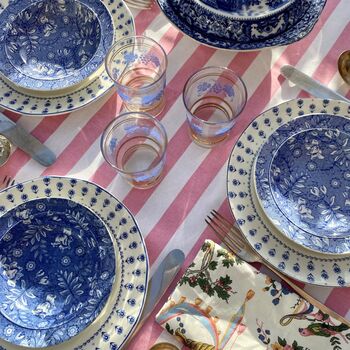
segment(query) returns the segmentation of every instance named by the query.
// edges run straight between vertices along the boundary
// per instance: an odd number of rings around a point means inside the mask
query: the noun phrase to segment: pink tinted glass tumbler
[[[143,36],[136,36],[121,39],[114,44],[109,51],[106,57],[105,63],[107,72],[114,83],[118,93],[128,111],[136,111],[147,112],[155,116],[161,113],[165,105],[165,101],[164,92],[166,83],[167,56],[164,50],[157,42],[150,38]]]
[[[183,91],[183,101],[185,106],[190,135],[194,141],[201,146],[208,147],[214,146],[227,138],[237,119],[244,108],[247,100],[247,91],[244,83],[236,73],[228,68],[220,67],[206,67],[193,74],[188,80]]]
[[[127,112],[119,116],[108,125],[101,138],[101,151],[106,161],[119,172],[122,177],[134,187],[142,189],[147,189],[159,183],[162,177],[166,160],[167,134],[162,124],[152,116],[146,113],[140,112]]]

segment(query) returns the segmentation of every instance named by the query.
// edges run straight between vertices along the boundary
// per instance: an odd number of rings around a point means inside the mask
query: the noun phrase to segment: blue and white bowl
[[[160,7],[169,20],[183,32],[201,43],[218,48],[234,50],[256,50],[268,47],[286,45],[301,39],[311,31],[324,7],[326,0],[283,0],[274,2],[262,0],[256,0],[252,5],[243,5],[237,10],[231,11],[223,8],[232,8],[232,3],[227,2],[227,7],[218,1],[210,0],[157,0]]]
[[[224,1],[174,0],[174,7],[180,14],[185,12],[194,14],[191,16],[183,16],[183,19],[189,24],[193,24],[193,17],[197,17],[196,28],[211,35],[224,38],[233,38],[238,42],[246,43],[253,41],[259,41],[274,37],[286,31],[294,26],[304,15],[312,4],[312,0],[301,0],[283,1],[280,7],[275,4],[271,5],[265,0],[259,0],[252,2],[247,1],[246,5],[234,6],[235,10],[222,11]],[[214,7],[206,5],[208,3],[217,3]],[[228,7],[233,7],[229,3]]]
[[[325,253],[341,254],[350,252],[350,150],[348,145],[350,137],[350,120],[341,116],[322,113],[302,116],[280,126],[268,139],[261,148],[256,161],[255,174],[255,181],[257,193],[260,203],[266,214],[278,229],[288,237],[298,243],[308,248]]]
[[[109,77],[107,73],[103,68],[96,73],[91,75],[80,84],[71,88],[63,90],[46,92],[24,89],[11,82],[0,74],[0,107],[25,115],[38,116],[49,116],[73,112],[92,103],[92,102],[101,97],[113,87],[113,82]],[[116,41],[123,37],[127,37],[135,34],[135,28],[132,14],[125,4],[121,1],[100,0],[108,10],[112,17],[114,29],[114,40]],[[8,5],[8,0],[0,0],[0,14]]]
[[[34,90],[53,90],[66,88],[81,82],[97,70],[102,64],[106,53],[113,41],[114,31],[112,18],[108,10],[100,0],[12,0],[0,14],[0,22],[5,23],[0,32],[0,72],[9,80],[21,87]]]
[[[290,11],[294,7],[300,6],[302,0],[280,0],[276,1],[266,0],[195,0],[196,2],[204,4],[216,10],[220,10],[227,15],[232,15],[236,17],[245,20],[253,19],[272,16],[278,13]]]

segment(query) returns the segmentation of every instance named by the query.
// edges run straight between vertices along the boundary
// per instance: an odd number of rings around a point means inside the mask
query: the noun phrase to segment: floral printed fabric
[[[341,350],[350,348],[350,330],[348,326],[333,319],[282,285],[256,270],[251,266],[213,242],[208,240],[203,245],[195,259],[179,282],[177,287],[167,302],[160,311],[156,318],[157,322],[171,334],[175,336],[191,349],[202,350],[230,349],[305,350],[322,349]]]

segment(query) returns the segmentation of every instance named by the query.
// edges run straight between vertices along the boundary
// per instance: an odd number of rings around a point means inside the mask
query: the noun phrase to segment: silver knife
[[[329,99],[341,100],[350,103],[350,100],[335,91],[330,89],[324,85],[305,74],[294,67],[289,65],[286,65],[281,68],[281,73],[284,77],[292,82],[302,89],[308,92],[315,97]]]
[[[142,326],[154,309],[156,305],[161,298],[183,264],[185,257],[184,253],[180,249],[175,249],[170,251],[158,267],[153,275],[150,280],[149,283],[146,301],[139,322],[132,335],[128,338],[126,343],[121,347],[126,349],[126,346],[136,334]]]
[[[37,139],[20,126],[8,118],[2,113],[0,111],[0,133],[8,139],[15,145],[31,156],[35,160],[41,164],[45,166],[50,166],[55,162],[56,158],[55,154],[48,148],[44,145]]]

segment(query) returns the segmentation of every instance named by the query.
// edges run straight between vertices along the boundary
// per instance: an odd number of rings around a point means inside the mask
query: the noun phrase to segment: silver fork
[[[153,2],[152,0],[124,0],[126,4],[132,7],[143,10],[152,8]]]
[[[240,230],[229,222],[220,214],[216,210],[211,210],[211,216],[207,216],[205,220],[208,225],[212,228],[214,232],[231,251],[243,260],[247,262],[258,262],[263,264],[266,266],[275,274],[285,282],[297,293],[306,300],[315,306],[323,312],[327,314],[350,327],[350,322],[320,302],[294,283],[287,277],[277,270],[267,262],[261,258],[245,239]]]
[[[12,177],[6,175],[3,179],[1,183],[0,184],[0,190],[2,190],[6,188],[14,185],[15,184],[15,180],[11,178]]]

